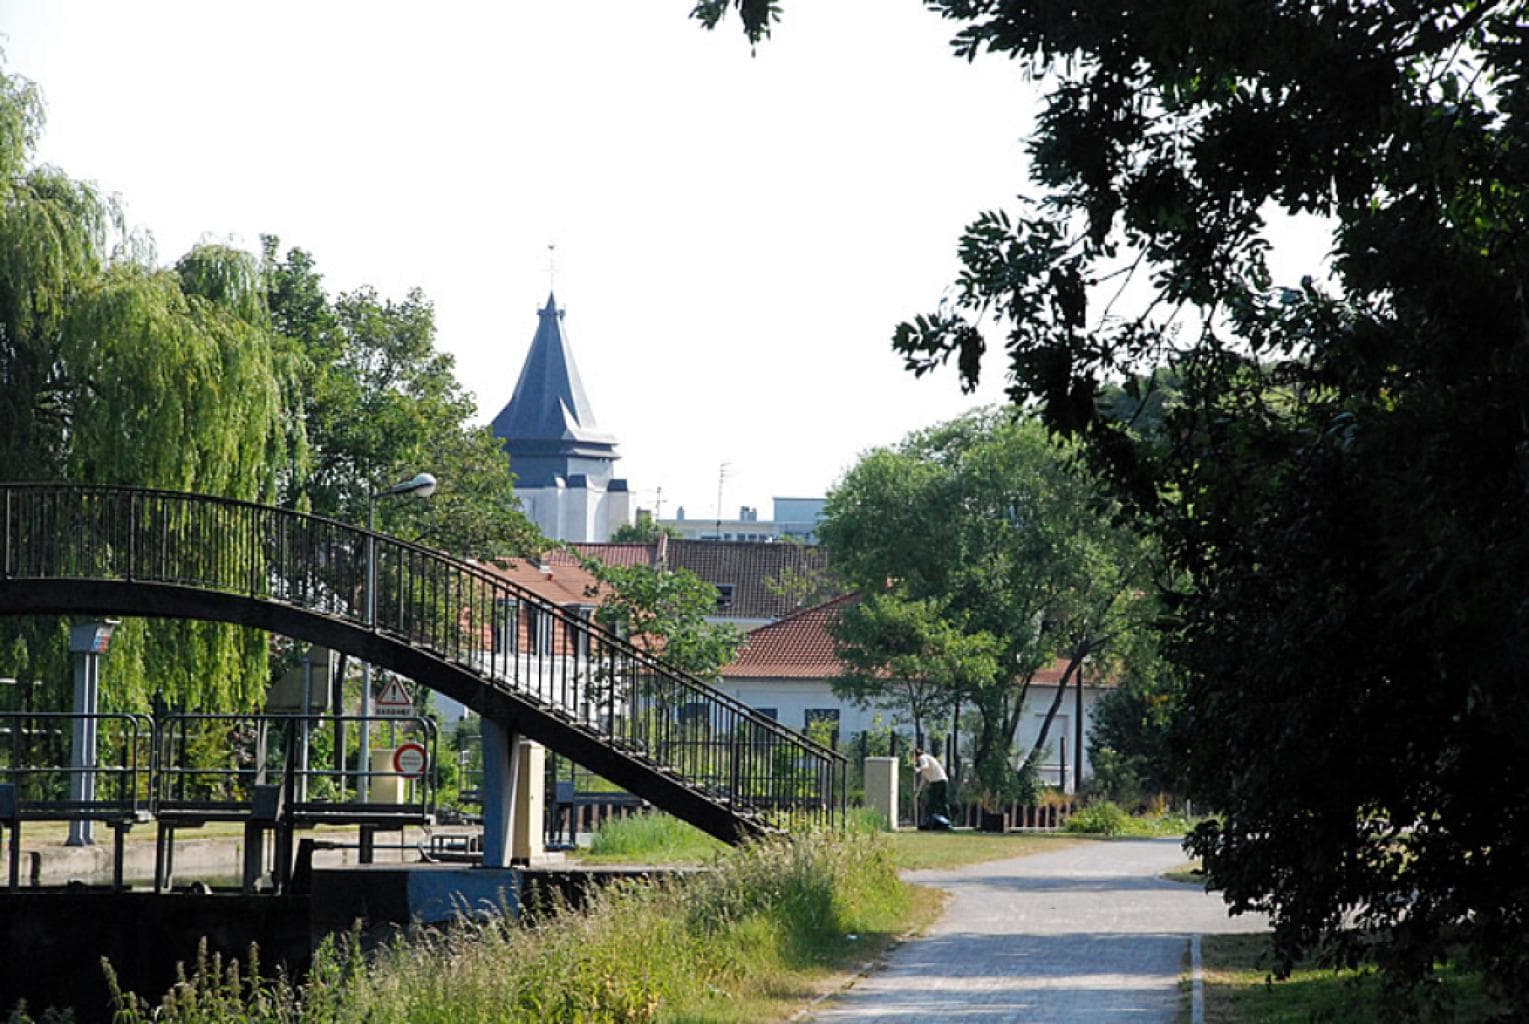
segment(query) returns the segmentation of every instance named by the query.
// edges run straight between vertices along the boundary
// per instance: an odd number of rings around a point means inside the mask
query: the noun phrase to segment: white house
[[[806,609],[751,631],[737,659],[723,669],[721,689],[787,725],[803,731],[816,720],[833,722],[842,741],[877,726],[912,731],[911,718],[895,709],[867,708],[835,696],[831,686],[841,667],[829,628],[845,606],[859,598],[851,593]],[[1083,768],[1085,776],[1091,771],[1087,735],[1095,705],[1113,684],[1086,677],[1081,686],[1071,682],[1049,733],[1046,753],[1041,762],[1041,781],[1073,792],[1076,787],[1077,724],[1080,705],[1083,722]],[[1059,661],[1038,674],[1031,686],[1024,717],[1017,735],[1018,745],[1026,751],[1035,743],[1048,708],[1056,696],[1066,664]],[[925,729],[938,736],[950,733],[946,722]]]

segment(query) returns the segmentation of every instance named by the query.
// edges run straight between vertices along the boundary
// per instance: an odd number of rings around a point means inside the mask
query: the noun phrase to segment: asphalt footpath
[[[820,1006],[810,1020],[824,1024],[897,1021],[1068,1024],[1118,1021],[1136,1024],[1169,1024],[1188,1019],[1189,997],[1179,984],[1188,967],[1191,936],[1264,930],[1268,923],[1259,915],[1229,916],[1221,899],[1193,885],[1165,880],[1160,875],[1186,863],[1178,839],[1087,842],[1052,852],[954,869],[908,872],[905,879],[949,891],[951,899],[942,918],[923,935],[894,948],[884,965]]]

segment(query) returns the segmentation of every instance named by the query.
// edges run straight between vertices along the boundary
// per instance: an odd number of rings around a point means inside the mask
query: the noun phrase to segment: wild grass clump
[[[533,927],[505,920],[463,921],[445,929],[420,929],[368,955],[356,934],[324,945],[307,980],[298,984],[204,957],[156,1008],[122,995],[118,1001],[117,1024],[164,1021],[186,1024],[300,1021],[313,1024],[424,1024],[487,1021],[642,1022],[666,1019],[750,1020],[779,1015],[776,1001],[801,998],[823,970],[855,961],[875,940],[899,931],[910,906],[910,890],[900,882],[885,843],[875,836],[825,833],[756,843],[717,859],[715,867],[661,884],[616,886],[597,893],[584,909],[543,915]]]
[[[708,861],[728,850],[726,845],[691,825],[668,814],[654,812],[605,820],[592,838],[589,855],[602,860],[631,859],[652,863],[667,863]]]
[[[861,806],[853,806],[848,809],[846,817],[846,829],[851,832],[866,833],[886,833],[889,829],[887,817],[884,813],[869,807]]]

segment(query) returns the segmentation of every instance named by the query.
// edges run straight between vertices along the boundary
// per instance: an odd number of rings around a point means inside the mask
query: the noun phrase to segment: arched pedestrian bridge
[[[65,484],[1,484],[0,615],[110,615],[219,621],[254,627],[328,647],[401,674],[464,704],[508,735],[536,741],[727,842],[808,824],[843,822],[845,759],[586,620],[479,566],[394,538],[295,511],[191,493]]]

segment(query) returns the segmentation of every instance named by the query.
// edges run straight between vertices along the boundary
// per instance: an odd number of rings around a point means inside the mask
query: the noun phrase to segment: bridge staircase
[[[844,758],[590,621],[479,565],[386,535],[286,509],[191,493],[50,483],[0,485],[0,615],[117,615],[222,621],[258,628],[333,648],[403,675],[464,704],[512,735],[529,738],[727,842],[804,827],[842,824],[845,806]]]

